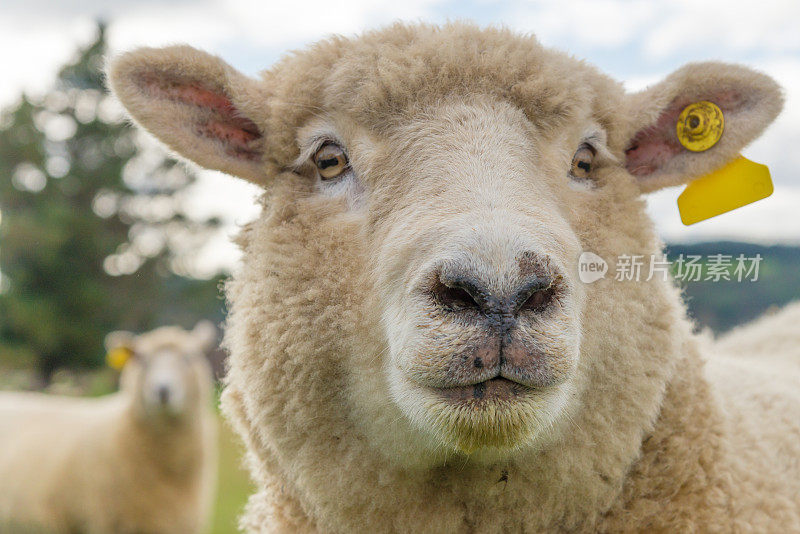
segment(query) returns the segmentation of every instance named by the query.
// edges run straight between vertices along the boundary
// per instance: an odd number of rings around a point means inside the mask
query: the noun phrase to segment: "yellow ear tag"
[[[702,101],[688,105],[679,116],[677,124],[677,136],[681,144],[690,151],[699,152],[707,150],[715,145],[722,136],[724,128],[724,117],[720,108],[712,102]]]
[[[687,226],[735,209],[770,196],[774,190],[768,167],[740,156],[717,170],[692,181],[681,194],[677,201],[682,222]],[[721,109],[710,101],[700,101],[688,105],[679,116],[676,128],[677,137],[682,145],[687,149],[694,152],[700,152],[710,149],[721,139],[724,129],[724,117]]]
[[[692,181],[680,195],[677,201],[682,222],[687,226],[738,208],[770,196],[774,189],[768,167],[739,156],[720,169]]]
[[[132,355],[132,351],[128,348],[124,347],[118,347],[108,352],[106,356],[106,361],[109,366],[110,367],[118,371],[122,369],[128,361]]]

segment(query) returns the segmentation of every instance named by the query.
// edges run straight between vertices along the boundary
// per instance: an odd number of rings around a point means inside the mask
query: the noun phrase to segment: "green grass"
[[[253,487],[245,470],[242,466],[242,459],[244,448],[239,438],[235,434],[227,423],[220,418],[219,425],[219,468],[216,501],[210,534],[232,534],[238,532],[237,522],[248,497],[253,491]]]

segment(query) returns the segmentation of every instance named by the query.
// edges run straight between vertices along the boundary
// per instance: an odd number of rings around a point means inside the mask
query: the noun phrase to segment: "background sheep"
[[[106,340],[109,350],[130,350],[131,357],[123,369],[120,392],[96,399],[62,397],[31,393],[0,393],[0,525],[14,525],[15,529],[50,532],[113,533],[193,533],[202,531],[208,518],[216,472],[216,423],[211,409],[212,381],[204,353],[216,340],[216,329],[208,322],[200,322],[191,333],[176,327],[165,327],[137,336],[124,332],[111,333]]]
[[[800,529],[798,474],[800,401],[794,376],[761,375],[784,384],[777,395],[720,357],[707,372],[723,367],[731,383],[750,383],[735,403],[706,371],[677,290],[667,280],[579,282],[576,268],[581,251],[590,250],[609,261],[612,274],[621,255],[653,255],[663,248],[645,212],[642,193],[686,182],[730,161],[775,118],[781,107],[780,90],[770,78],[743,67],[713,63],[690,65],[635,95],[586,64],[507,31],[456,24],[442,28],[398,25],[351,39],[334,38],[288,57],[256,81],[241,75],[219,59],[188,47],[140,50],[120,57],[110,68],[111,86],[135,119],[179,153],[207,167],[237,175],[265,187],[263,217],[246,227],[239,239],[245,254],[242,270],[226,289],[232,306],[226,338],[232,360],[222,405],[248,444],[250,468],[261,489],[251,500],[242,524],[251,531],[426,532],[607,531],[784,531]],[[687,103],[714,101],[725,113],[725,134],[711,150],[689,153],[676,140],[677,117]],[[798,334],[783,331],[789,346]]]

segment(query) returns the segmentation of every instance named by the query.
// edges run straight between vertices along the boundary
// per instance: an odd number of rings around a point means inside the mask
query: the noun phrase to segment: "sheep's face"
[[[606,279],[589,286],[578,281],[578,256],[587,249],[603,256],[654,252],[660,247],[645,213],[641,193],[690,180],[732,159],[778,113],[781,98],[772,80],[743,68],[711,63],[687,67],[644,92],[626,96],[620,85],[579,61],[541,48],[534,40],[506,32],[455,25],[446,30],[398,27],[353,40],[332,40],[285,60],[258,82],[241,75],[216,58],[187,47],[133,52],[113,65],[109,76],[115,91],[134,117],[178,152],[203,165],[265,185],[265,214],[244,231],[245,262],[228,292],[233,308],[226,337],[231,353],[232,412],[252,433],[252,443],[267,443],[290,455],[307,444],[309,411],[329,435],[341,433],[342,424],[404,464],[437,461],[453,451],[510,454],[512,450],[544,445],[587,410],[586,392],[613,391],[641,383],[651,411],[663,389],[656,361],[637,362],[635,354],[618,363],[603,359],[625,340],[610,338],[599,310],[615,310],[615,300],[648,298]],[[675,137],[675,124],[684,105],[699,100],[714,100],[724,109],[726,134],[712,150],[697,154],[683,150]],[[643,328],[657,319],[636,315]],[[602,412],[597,421],[615,417]]]
[[[552,425],[567,404],[579,352],[583,293],[572,268],[582,247],[569,219],[571,197],[585,193],[587,185],[572,157],[589,159],[604,150],[602,128],[580,130],[557,143],[543,144],[536,128],[518,108],[487,98],[433,106],[411,116],[382,139],[354,144],[362,152],[352,156],[353,170],[339,178],[337,186],[320,179],[320,194],[344,198],[351,209],[362,212],[372,255],[369,262],[381,317],[382,335],[388,346],[381,366],[391,398],[417,429],[437,441],[466,452],[484,447],[505,448],[521,446]],[[373,171],[369,176],[359,171],[364,167]]]
[[[158,421],[174,421],[193,414],[209,400],[211,384],[210,367],[204,354],[208,347],[215,339],[215,330],[212,324],[202,322],[191,333],[175,327],[165,327],[137,336],[124,332],[113,332],[107,339],[108,348],[125,347],[132,355],[124,369],[121,381],[123,390],[133,395],[133,407],[142,418]]]

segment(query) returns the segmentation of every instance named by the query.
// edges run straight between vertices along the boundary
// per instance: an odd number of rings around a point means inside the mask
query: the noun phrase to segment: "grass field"
[[[219,448],[220,452],[218,482],[216,501],[212,523],[211,534],[232,534],[237,532],[237,519],[252,489],[247,472],[242,466],[243,445],[227,423],[220,418],[219,425]]]

